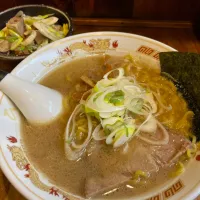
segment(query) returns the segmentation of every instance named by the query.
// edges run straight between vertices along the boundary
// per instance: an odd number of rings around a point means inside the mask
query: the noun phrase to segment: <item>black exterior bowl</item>
[[[27,15],[33,16],[49,14],[53,13],[54,15],[55,16],[59,18],[58,24],[68,23],[69,29],[69,31],[66,37],[70,35],[72,35],[73,29],[72,25],[72,21],[68,14],[60,10],[50,6],[44,5],[35,4],[33,5],[24,5],[11,8],[4,11],[0,13],[0,30],[5,27],[6,24],[8,20],[16,15],[18,11],[22,11]],[[2,53],[0,53],[0,60],[15,61],[20,61],[29,55],[23,56],[14,56],[6,55]]]

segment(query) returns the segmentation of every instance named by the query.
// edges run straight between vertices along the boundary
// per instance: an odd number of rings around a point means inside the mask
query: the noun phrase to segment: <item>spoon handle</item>
[[[2,70],[0,70],[0,82],[8,73]]]

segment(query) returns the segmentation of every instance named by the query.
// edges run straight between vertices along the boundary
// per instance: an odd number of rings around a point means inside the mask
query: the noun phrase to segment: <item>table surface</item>
[[[190,23],[175,23],[175,22],[168,24],[168,22],[164,23],[150,22],[143,22],[124,20],[126,21],[120,20],[106,20],[74,19],[74,34],[89,32],[100,31],[115,31],[124,32],[142,35],[159,41],[169,45],[179,51],[186,52],[191,52],[200,53],[200,41],[198,31],[195,31]],[[9,182],[0,170],[0,200],[24,200],[25,198],[21,196]],[[14,67],[18,63],[10,63],[4,60],[1,64],[1,69],[10,72]],[[196,199],[196,200],[200,200],[200,197]]]

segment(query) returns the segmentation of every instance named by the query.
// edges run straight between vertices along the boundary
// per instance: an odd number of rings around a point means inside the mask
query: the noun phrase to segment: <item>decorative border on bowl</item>
[[[150,56],[155,59],[158,60],[159,60],[159,54],[160,52],[156,50],[146,46],[142,45],[135,51],[149,56]]]
[[[67,46],[62,50],[57,50],[57,52],[58,56],[55,58],[51,60],[43,61],[41,64],[46,67],[52,67],[60,65],[64,62],[69,59],[74,59],[72,58],[77,57],[76,52],[76,50],[82,51],[86,52],[90,54],[99,54],[103,53],[107,50],[116,50],[119,44],[117,40],[110,41],[112,40],[108,38],[109,39],[93,39],[87,40],[89,41],[84,40],[81,42],[77,42],[70,44],[72,45]]]
[[[165,200],[170,198],[175,195],[182,190],[185,186],[181,180],[180,178],[179,180],[167,189],[163,191],[163,192],[156,195],[146,200]]]
[[[39,189],[48,193],[53,196],[56,196],[61,198],[64,200],[72,200],[72,196],[55,187],[49,186],[41,181],[39,176],[38,174],[32,165],[30,164],[25,155],[22,148],[18,146],[19,145],[17,138],[13,136],[9,136],[11,137],[7,137],[7,140],[12,144],[16,144],[14,145],[7,145],[7,147],[10,152],[12,156],[12,159],[15,163],[17,167],[20,171],[24,171],[24,176],[25,178],[29,178],[33,185]],[[81,200],[78,198],[74,197],[73,200]],[[69,197],[70,195],[70,199]]]
[[[119,44],[118,40],[111,41],[111,39],[90,39],[87,43],[86,39],[81,42],[76,42],[72,44],[69,46],[65,47],[62,51],[58,50],[57,51],[58,57],[55,58],[49,61],[42,61],[41,64],[46,67],[53,67],[59,65],[60,65],[66,61],[67,59],[71,59],[77,56],[75,54],[76,50],[81,50],[87,52],[91,54],[99,54],[103,53],[107,50],[115,50],[118,48]],[[160,52],[152,48],[142,45],[137,49],[136,48],[136,52],[149,56],[156,60],[159,60],[159,54]]]

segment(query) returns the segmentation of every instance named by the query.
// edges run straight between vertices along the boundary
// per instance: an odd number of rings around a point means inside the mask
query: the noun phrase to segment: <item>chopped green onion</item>
[[[146,93],[145,89],[140,86],[137,82],[134,77],[124,77],[124,68],[119,68],[110,71],[104,75],[102,80],[98,81],[91,91],[90,89],[90,94],[84,102],[82,96],[79,106],[83,105],[83,110],[87,116],[92,116],[96,117],[100,124],[92,130],[96,133],[92,134],[93,140],[106,140],[106,144],[111,145],[115,148],[119,147],[125,143],[130,139],[138,134],[139,131],[149,129],[149,127],[154,130],[157,126],[157,121],[150,120],[150,116],[157,111],[157,105],[153,96],[151,92]],[[116,71],[120,72],[116,78],[109,78],[109,75]],[[141,124],[135,124],[136,122],[135,118],[139,116]],[[102,134],[97,134],[98,130]],[[167,141],[167,135],[166,138]]]
[[[117,91],[106,94],[105,98],[104,99],[105,102],[115,104],[113,105],[118,106],[123,105],[124,99],[124,92],[121,90],[117,90]]]
[[[93,92],[98,92],[99,90],[96,84],[94,88],[93,87]]]
[[[68,26],[68,24],[63,24],[63,33],[65,37],[69,31]]]
[[[31,26],[27,24],[25,24],[26,30],[29,31],[27,30],[32,30]]]
[[[41,19],[45,19],[49,17],[54,15],[53,12],[52,14],[40,15],[39,15],[36,17],[35,18]]]
[[[114,96],[113,98],[112,96],[109,102],[115,105],[116,106],[118,106],[123,105],[124,101],[124,96]]]
[[[25,50],[25,46],[20,45],[18,48],[18,50],[23,51]]]
[[[104,93],[102,92],[98,94],[97,94],[93,100],[94,101],[96,101],[98,97],[99,97]]]
[[[93,116],[98,119],[99,119],[99,113],[90,108],[86,106],[85,107],[85,113],[91,116]]]
[[[0,33],[0,38],[4,38],[5,36],[5,32],[1,30]]]
[[[128,138],[129,131],[128,133],[128,129],[126,125],[124,125],[126,131],[126,135]]]
[[[134,178],[142,177],[146,178],[147,177],[147,173],[141,170],[137,170],[135,173],[133,178],[136,179]]]
[[[20,38],[18,39],[12,43],[10,49],[13,50],[14,50],[22,43],[23,39],[24,38]]]
[[[17,33],[14,31],[10,29],[8,29],[8,33],[12,36],[14,36],[18,38],[21,38],[21,36]]]
[[[17,40],[19,38],[15,36],[8,36],[7,35],[6,40],[11,43]]]
[[[184,174],[185,169],[184,165],[182,164],[184,163],[178,162],[176,167],[176,171],[171,173],[170,174],[171,177],[176,177],[182,174],[183,172]]]

